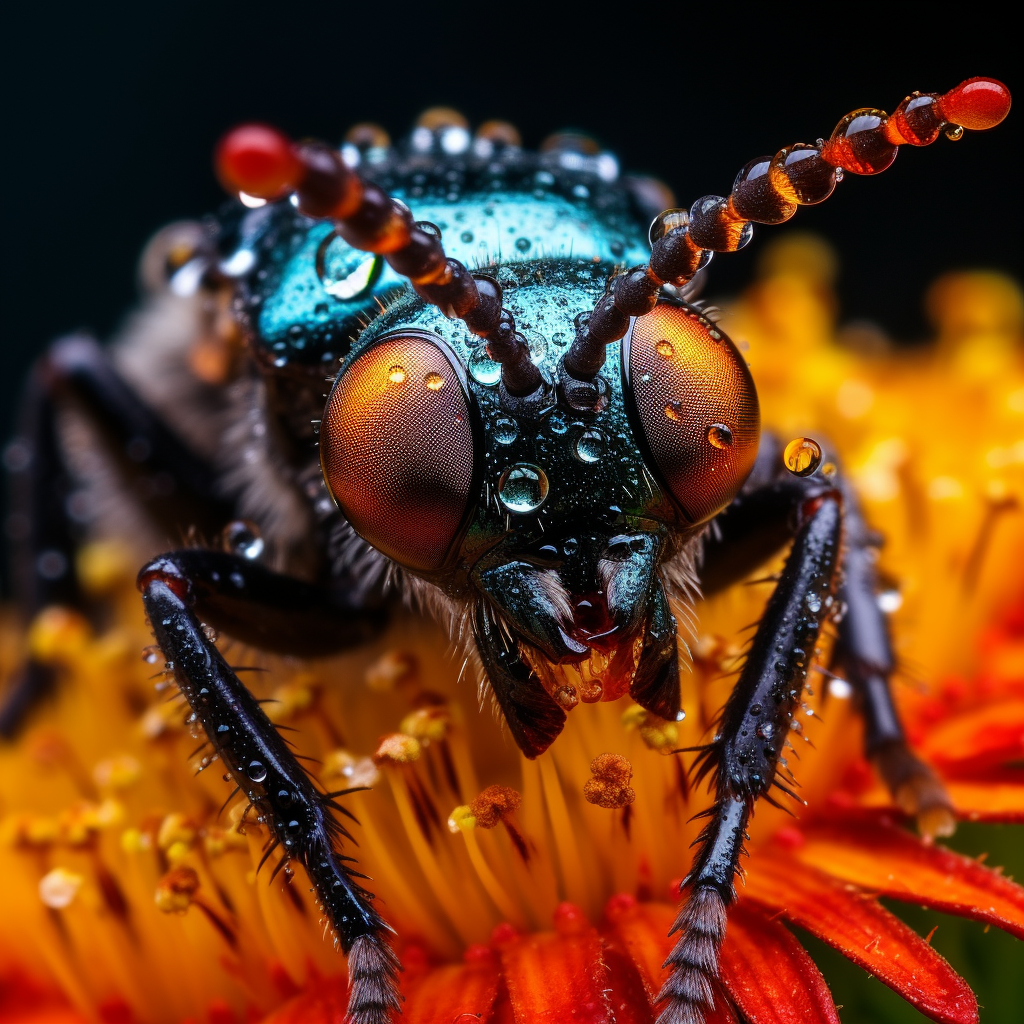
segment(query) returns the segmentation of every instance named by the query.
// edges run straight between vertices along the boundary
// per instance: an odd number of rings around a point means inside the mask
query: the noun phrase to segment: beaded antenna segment
[[[631,317],[643,316],[655,308],[662,285],[683,286],[719,252],[735,252],[750,242],[754,224],[780,224],[792,217],[800,205],[814,205],[828,199],[845,172],[862,175],[878,174],[893,163],[900,145],[926,146],[943,134],[956,141],[967,130],[985,130],[1000,124],[1010,109],[1010,92],[1000,81],[984,78],[971,78],[944,94],[913,93],[902,101],[891,116],[876,108],[861,108],[843,116],[828,140],[788,146],[771,157],[760,157],[745,164],[727,197],[708,195],[697,200],[689,210],[666,209],[651,225],[651,261],[620,276],[591,312],[578,318],[576,337],[563,359],[562,380],[591,381],[605,362],[605,346],[624,337]]]
[[[490,358],[501,364],[501,383],[510,396],[526,397],[545,385],[511,313],[502,306],[502,287],[487,275],[471,274],[460,261],[446,256],[436,227],[415,220],[408,207],[350,169],[336,150],[315,142],[294,143],[276,129],[260,125],[247,125],[234,129],[220,143],[216,157],[217,174],[227,190],[271,201],[293,192],[300,212],[312,218],[334,220],[339,235],[354,248],[382,255],[395,271],[410,280],[417,294],[452,318],[462,319],[471,332],[484,340]]]

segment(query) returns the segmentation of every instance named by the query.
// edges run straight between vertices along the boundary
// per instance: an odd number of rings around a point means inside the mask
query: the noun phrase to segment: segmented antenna
[[[773,157],[755,158],[739,172],[729,197],[705,196],[694,203],[689,211],[674,209],[662,212],[651,225],[651,261],[617,278],[592,311],[577,318],[575,339],[563,358],[560,377],[582,382],[592,380],[605,361],[605,345],[624,337],[631,318],[649,313],[656,305],[662,284],[684,285],[709,261],[713,252],[734,252],[750,242],[754,224],[779,224],[793,216],[800,205],[814,205],[828,198],[845,171],[861,175],[878,174],[893,164],[899,145],[929,146],[941,133],[954,140],[962,137],[964,129],[983,130],[996,126],[1010,110],[1010,93],[1003,84],[993,79],[971,78],[943,95],[914,93],[904,99],[891,116],[875,108],[861,108],[843,117],[829,139],[813,145],[797,144],[781,150]]]
[[[470,331],[483,339],[489,356],[501,365],[501,383],[511,396],[526,397],[545,385],[539,371],[531,359],[527,343],[517,330],[512,314],[502,306],[502,287],[487,275],[471,274],[460,261],[446,256],[435,226],[415,221],[408,207],[350,169],[335,150],[319,142],[293,142],[271,126],[243,125],[226,134],[216,153],[217,174],[226,190],[272,201],[294,192],[300,212],[312,218],[333,220],[341,237],[356,249],[382,255],[396,272],[410,280],[419,296],[442,310],[448,316],[463,320]]]

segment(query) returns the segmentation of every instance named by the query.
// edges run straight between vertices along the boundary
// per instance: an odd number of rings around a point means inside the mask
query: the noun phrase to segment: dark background
[[[960,8],[954,28],[944,25],[936,5],[889,6],[883,15],[849,5],[774,6],[780,18],[754,24],[739,5],[719,3],[701,15],[678,4],[662,11],[633,4],[600,14],[591,6],[572,16],[538,5],[438,5],[415,14],[381,3],[364,10],[341,4],[324,11],[298,4],[194,7],[181,3],[107,10],[40,5],[4,16],[3,225],[5,229],[0,436],[8,430],[17,389],[30,361],[55,335],[84,326],[107,337],[135,298],[135,259],[148,236],[166,221],[206,213],[223,198],[211,174],[210,154],[221,132],[243,119],[267,120],[294,134],[337,140],[354,121],[375,120],[399,136],[426,106],[445,103],[463,110],[473,125],[497,116],[516,123],[531,147],[553,130],[571,125],[590,132],[619,156],[624,168],[657,175],[672,185],[684,206],[706,193],[725,194],[743,163],[788,144],[828,135],[843,113],[872,104],[891,111],[910,90],[945,91],[971,75],[994,75],[1021,97],[1019,53],[1003,47],[1006,25],[970,22],[971,7]],[[788,227],[758,229],[748,251],[714,261],[708,295],[735,293],[750,278],[763,240],[791,229],[819,231],[841,250],[841,318],[872,320],[900,341],[913,342],[928,335],[920,300],[928,284],[947,269],[987,267],[1021,278],[1021,119],[1018,110],[997,130],[920,150],[904,147],[891,169],[871,181],[849,176],[827,203],[800,211]],[[1021,1019],[1021,945],[972,925],[913,910],[912,923],[925,934],[937,919],[943,922],[934,941],[980,990],[986,1024]],[[924,1020],[886,990],[813,943],[848,1022]],[[1022,872],[1020,829],[962,829],[957,845]],[[823,25],[817,38],[794,36],[796,22]]]

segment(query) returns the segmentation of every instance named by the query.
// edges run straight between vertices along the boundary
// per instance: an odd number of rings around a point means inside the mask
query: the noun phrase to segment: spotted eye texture
[[[463,525],[470,500],[474,462],[474,445],[468,404],[462,376],[445,350],[429,336],[410,333],[390,336],[358,355],[343,371],[330,394],[321,427],[321,458],[324,477],[337,504],[358,534],[383,553],[409,568],[429,571],[441,568]]]
[[[697,523],[707,520],[731,501],[751,470],[756,456],[760,432],[759,404],[749,369],[732,342],[697,310],[660,303],[651,313],[636,319],[623,352],[636,415],[657,471],[690,522]]]

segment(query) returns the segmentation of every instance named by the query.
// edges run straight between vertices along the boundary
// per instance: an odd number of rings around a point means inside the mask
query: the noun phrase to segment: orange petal
[[[973,821],[1008,823],[1024,823],[1024,781],[1008,783],[982,783],[950,780],[944,783],[959,817]]]
[[[603,959],[601,940],[595,928],[588,924],[576,908],[569,908],[574,914],[573,926],[554,933],[537,933],[521,935],[504,931],[496,940],[502,968],[517,1024],[614,1024],[606,995],[608,972]],[[564,905],[556,913],[556,927],[563,911]]]
[[[721,978],[730,996],[747,1019],[765,1024],[839,1024],[839,1018],[828,988],[817,967],[802,946],[784,926],[767,918],[747,902],[741,901],[730,909],[726,936],[721,959]]]
[[[767,849],[751,864],[746,885],[746,895],[767,908],[781,911],[787,919],[811,932],[880,979],[914,1005],[921,1013],[945,1024],[975,1024],[978,1020],[977,1000],[966,982],[915,932],[870,897],[840,883],[806,864],[798,866],[791,858],[784,861],[765,856]]]
[[[786,853],[821,869],[832,876],[857,885],[871,892],[997,925],[1020,938],[1024,938],[1024,888],[976,861],[938,846],[928,845],[916,837],[873,816],[860,815],[839,823],[816,824],[804,830],[806,843]]]
[[[493,955],[476,956],[462,964],[442,966],[429,971],[409,987],[401,1019],[402,1024],[448,1024],[461,1019],[460,1015],[482,1024],[490,1019],[498,988],[498,968]]]
[[[611,899],[606,908],[606,915],[613,933],[637,968],[651,1006],[668,976],[664,963],[674,943],[669,933],[676,915],[675,908],[665,903],[640,903],[630,896],[616,896]],[[706,1024],[736,1024],[736,1017],[723,997],[718,994],[714,1008],[706,1013]]]

